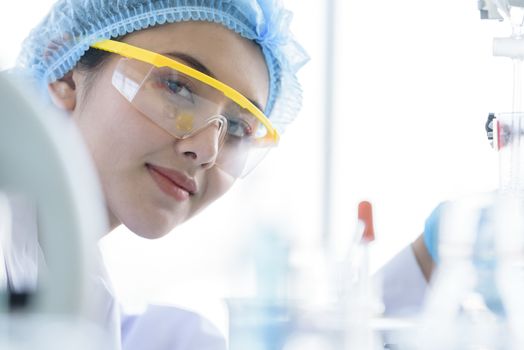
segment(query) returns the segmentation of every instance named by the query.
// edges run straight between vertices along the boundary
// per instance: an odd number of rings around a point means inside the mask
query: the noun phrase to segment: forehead
[[[169,24],[135,32],[127,36],[123,41],[162,54],[177,53],[192,57],[204,65],[214,77],[236,89],[248,98],[265,107],[268,96],[269,84],[268,70],[260,47],[255,43],[242,37],[219,24],[207,22],[180,22],[182,23]]]

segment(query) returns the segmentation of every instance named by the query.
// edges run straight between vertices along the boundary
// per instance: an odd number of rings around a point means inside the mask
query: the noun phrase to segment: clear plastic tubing
[[[501,192],[512,193],[524,197],[524,151],[522,148],[524,145],[524,124],[523,95],[523,79],[524,69],[523,65],[524,57],[524,29],[523,25],[524,17],[524,8],[519,6],[513,6],[506,0],[500,0],[496,2],[499,12],[507,23],[511,25],[512,36],[508,38],[496,38],[494,41],[494,55],[512,58],[513,65],[513,84],[512,113],[497,114],[497,134],[499,150],[499,172],[500,180],[499,184]]]
[[[523,122],[524,116],[522,108],[522,102],[523,96],[522,92],[523,78],[523,57],[520,56],[513,58],[513,113],[514,113],[512,129],[514,133],[509,146],[511,154],[511,169],[509,181],[510,191],[515,194],[521,196],[524,189],[522,185],[524,174],[522,174],[524,165],[522,158],[524,155],[524,151],[522,148],[522,143]],[[512,37],[521,42],[523,41],[523,23],[522,9],[519,9],[518,14],[510,10],[510,14],[513,16],[512,21]]]

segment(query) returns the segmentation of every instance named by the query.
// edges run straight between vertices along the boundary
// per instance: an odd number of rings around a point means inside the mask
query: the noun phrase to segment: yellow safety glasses
[[[139,111],[176,138],[182,139],[192,136],[212,124],[219,129],[219,137],[209,142],[215,142],[218,150],[215,165],[235,177],[243,177],[256,166],[269,150],[278,144],[279,136],[269,120],[253,103],[236,90],[216,79],[180,62],[162,55],[118,41],[106,40],[90,46],[122,56],[113,73],[112,84]]]

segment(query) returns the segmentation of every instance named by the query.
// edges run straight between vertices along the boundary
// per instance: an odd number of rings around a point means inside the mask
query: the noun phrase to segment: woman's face
[[[226,192],[235,181],[215,166],[216,148],[211,146],[218,130],[212,125],[186,139],[176,139],[134,108],[112,85],[111,80],[114,69],[120,57],[112,54],[110,59],[93,78],[86,91],[85,78],[86,73],[75,71],[73,75],[78,98],[72,115],[83,134],[97,166],[105,194],[112,228],[122,223],[138,235],[149,238],[158,238],[194,215]],[[268,73],[260,47],[218,24],[203,22],[184,22],[157,27],[133,33],[125,37],[124,42],[178,59],[183,55],[200,62],[213,76],[238,90],[245,96],[263,107],[266,103],[268,90]],[[191,65],[186,58],[183,63]]]

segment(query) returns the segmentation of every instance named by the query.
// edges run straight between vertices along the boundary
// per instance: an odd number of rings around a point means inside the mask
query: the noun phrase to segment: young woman
[[[277,145],[280,135],[297,114],[301,103],[301,91],[295,74],[308,58],[289,32],[290,13],[274,0],[58,0],[47,16],[31,33],[24,43],[16,70],[37,85],[56,107],[65,112],[76,122],[93,157],[104,193],[111,229],[122,224],[141,237],[154,238],[163,236],[223,195],[239,177],[246,175],[269,149]],[[223,348],[223,342],[210,343],[191,325],[200,323],[164,310],[145,317],[151,322],[125,321],[124,347],[158,349]],[[182,333],[172,329],[161,332],[156,325],[169,323],[168,318],[186,326]],[[110,323],[117,319],[111,311]]]

